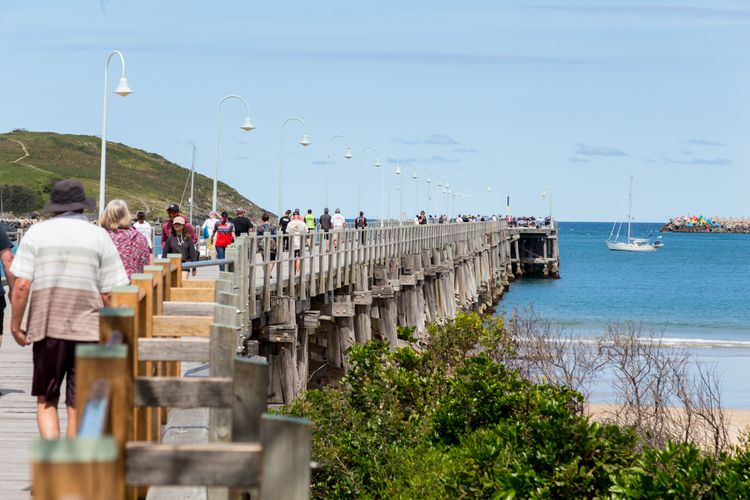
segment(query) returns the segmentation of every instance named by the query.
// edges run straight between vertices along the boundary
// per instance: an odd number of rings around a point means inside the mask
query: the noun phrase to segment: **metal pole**
[[[196,159],[196,146],[194,143],[192,146],[192,160],[191,179],[190,200],[189,219],[191,224],[193,224],[193,218],[194,196],[194,187]]]
[[[116,50],[111,52],[108,56],[105,64],[104,73],[103,111],[102,118],[101,152],[100,165],[99,207],[99,215],[100,217],[104,209],[105,203],[106,175],[106,130],[108,103],[108,67],[112,57],[116,55],[120,58],[122,69],[121,78],[125,77],[125,61],[122,53]]]
[[[329,206],[330,178],[331,149],[333,140],[337,138],[342,138],[346,141],[348,150],[352,149],[351,148],[349,139],[345,136],[341,134],[337,134],[332,136],[329,140],[329,145],[327,158],[326,163],[327,168],[326,175],[325,198],[324,208]],[[348,155],[350,156],[346,159],[350,159],[352,155]],[[345,158],[347,157],[345,153]]]
[[[244,130],[249,131],[252,129],[249,123],[249,107],[245,99],[237,95],[228,95],[222,98],[221,98],[217,106],[216,119],[216,131],[215,154],[214,176],[213,181],[212,206],[214,212],[217,208],[217,189],[218,179],[219,157],[220,131],[220,115],[221,107],[226,100],[233,99],[240,100],[244,105],[247,113],[245,125],[241,126]]]
[[[278,217],[281,217],[283,213],[283,138],[283,130],[286,124],[292,121],[296,121],[302,124],[305,131],[303,141],[299,143],[304,146],[309,145],[309,142],[303,142],[307,140],[308,129],[306,123],[301,118],[295,117],[290,117],[283,122],[280,129],[280,139],[278,163],[278,202],[277,200],[278,208]]]

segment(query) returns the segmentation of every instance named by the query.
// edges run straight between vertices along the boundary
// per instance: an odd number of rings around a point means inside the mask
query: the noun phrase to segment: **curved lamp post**
[[[440,206],[443,198],[441,195],[445,194],[446,196],[444,198],[445,202],[442,208],[446,211],[445,215],[449,215],[449,209],[447,201],[447,194],[450,187],[449,183],[447,178],[443,176],[438,176],[438,201],[439,211],[441,210]]]
[[[391,188],[395,182],[397,182],[401,180],[397,178],[393,178],[395,179],[390,179],[388,183],[388,210],[387,212],[389,221],[391,218],[391,194],[392,190]],[[401,189],[399,185],[396,185],[396,190],[400,191]]]
[[[402,224],[403,210],[403,179],[402,172],[400,166],[400,160],[396,158],[395,159],[397,163],[397,167],[395,173],[398,177],[399,175],[401,180],[399,189],[400,193],[399,210],[398,219],[400,224]]]
[[[427,174],[426,180],[428,192],[427,193],[427,216],[431,215],[430,214],[430,188],[432,172],[423,168],[414,170],[412,177],[415,181],[416,189],[415,197],[416,201],[417,214],[419,213],[418,188],[418,181],[419,177],[417,173],[424,172]]]
[[[295,121],[299,123],[303,126],[304,130],[303,136],[299,143],[302,147],[308,147],[311,143],[308,136],[308,128],[305,122],[301,118],[295,117],[290,117],[283,122],[280,129],[280,138],[278,166],[278,212],[277,212],[279,219],[283,213],[283,190],[282,186],[283,180],[283,131],[285,126],[289,123]]]
[[[100,172],[99,203],[99,216],[101,216],[105,206],[106,168],[106,125],[107,119],[108,91],[108,69],[111,59],[116,55],[119,57],[122,69],[118,87],[115,91],[116,94],[125,97],[133,93],[129,86],[125,73],[125,62],[123,54],[119,51],[115,50],[108,55],[105,65],[104,72],[103,114],[102,121]]]
[[[373,151],[376,155],[376,159],[373,164],[373,167],[380,168],[381,164],[379,160],[379,152],[374,146],[366,146],[361,150],[359,160],[358,183],[357,213],[362,210],[361,200],[362,194],[362,159],[366,151]],[[381,173],[381,212],[380,216],[382,224],[383,212],[384,184],[384,169]]]
[[[330,170],[331,150],[334,139],[340,138],[346,140],[347,148],[344,155],[344,158],[349,159],[353,158],[353,156],[349,139],[345,136],[341,134],[337,134],[330,137],[329,141],[329,145],[327,158],[326,163],[327,170],[326,171],[325,203],[324,204],[327,209],[329,203],[330,181]]]
[[[227,95],[219,100],[217,107],[216,118],[216,128],[215,163],[213,185],[212,210],[217,210],[217,185],[218,179],[219,157],[220,124],[220,114],[221,108],[224,102],[231,99],[235,99],[241,101],[244,105],[246,112],[246,116],[244,121],[240,128],[247,132],[251,131],[255,128],[250,119],[250,114],[249,107],[245,99],[237,95]]]

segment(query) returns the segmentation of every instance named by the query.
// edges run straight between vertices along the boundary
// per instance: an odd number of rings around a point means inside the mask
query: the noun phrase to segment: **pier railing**
[[[235,282],[241,281],[236,272],[222,272],[218,280],[183,280],[179,254],[157,260],[141,274],[133,274],[131,285],[112,290],[112,307],[100,310],[100,344],[79,346],[76,354],[78,399],[84,403],[78,438],[36,442],[33,455],[33,491],[36,499],[82,498],[145,498],[147,486],[208,486],[211,499],[227,498],[231,491],[252,491],[264,498],[305,498],[309,497],[310,422],[267,414],[268,362],[257,356],[236,357],[236,340],[243,321]],[[167,422],[167,409],[209,407],[208,444],[161,442],[163,425]],[[183,362],[209,363],[209,377],[181,377]],[[243,248],[243,241],[237,241],[236,250]]]

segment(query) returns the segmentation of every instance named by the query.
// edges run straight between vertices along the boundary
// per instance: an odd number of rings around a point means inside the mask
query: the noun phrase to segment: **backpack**
[[[269,223],[266,223],[258,225],[257,234],[258,236],[263,237],[266,231],[268,231],[271,233],[270,244],[270,251],[276,251],[276,240],[275,238],[276,228]],[[264,250],[263,245],[264,239],[259,237],[258,242],[258,252],[263,252]]]
[[[363,228],[366,227],[367,223],[366,218],[364,217],[358,217],[355,221],[355,227],[359,228]]]

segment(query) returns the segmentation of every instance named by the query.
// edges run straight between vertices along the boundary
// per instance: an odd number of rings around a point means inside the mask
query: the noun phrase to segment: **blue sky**
[[[741,1],[680,2],[493,1],[327,2],[65,1],[3,0],[0,9],[0,131],[21,128],[100,135],[102,70],[107,53],[114,48],[125,52],[128,78],[135,93],[126,99],[111,96],[107,138],[160,154],[189,167],[192,141],[198,145],[198,170],[212,176],[216,104],[222,96],[235,92],[247,98],[257,130],[247,134],[239,129],[245,114],[236,101],[223,106],[220,178],[263,206],[276,210],[280,124],[291,115],[306,119],[313,144],[307,150],[296,144],[303,132],[295,123],[285,128],[284,206],[321,211],[324,193],[325,160],[331,135],[344,134],[351,140],[355,159],[344,160],[342,142],[335,142],[331,203],[351,216],[355,208],[360,150],[370,144],[378,149],[390,180],[398,157],[407,173],[421,168],[418,206],[411,176],[405,178],[404,209],[426,208],[425,169],[445,178],[458,190],[472,194],[462,208],[475,212],[504,211],[505,193],[510,193],[514,214],[544,214],[548,208],[540,193],[552,189],[555,215],[563,220],[613,220],[625,212],[628,175],[635,175],[635,219],[658,220],[687,212],[711,215],[749,215],[750,155],[750,5]],[[373,154],[365,156],[363,208],[371,217],[380,215],[380,173],[372,166]],[[110,86],[115,87],[120,67],[110,66]],[[399,199],[394,190],[392,204],[394,216]],[[433,185],[432,213],[437,198]]]

